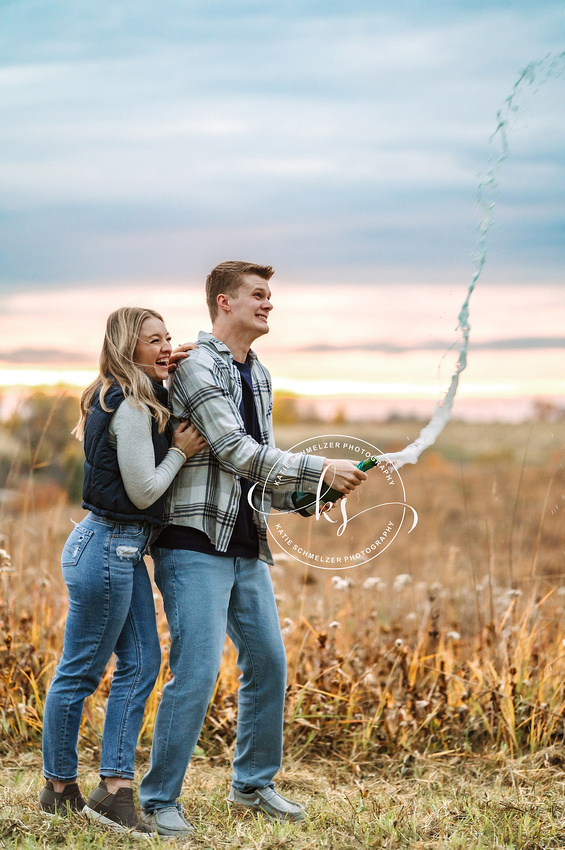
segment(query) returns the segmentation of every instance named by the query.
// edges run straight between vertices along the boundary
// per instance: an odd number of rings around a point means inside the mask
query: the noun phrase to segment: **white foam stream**
[[[501,152],[478,186],[478,206],[480,213],[480,219],[477,227],[479,234],[479,251],[474,270],[465,299],[459,312],[457,329],[461,332],[462,342],[455,370],[446,394],[438,404],[430,421],[421,431],[415,441],[400,451],[387,454],[386,458],[397,470],[406,464],[415,464],[423,451],[433,445],[449,420],[461,373],[466,369],[470,329],[469,316],[469,306],[471,297],[486,261],[487,251],[487,233],[493,222],[493,211],[495,204],[491,194],[498,184],[499,173],[502,164],[509,154],[507,134],[509,120],[518,109],[517,98],[522,89],[535,83],[541,84],[551,77],[562,76],[565,60],[565,52],[552,56],[548,56],[539,61],[529,63],[521,73],[510,94],[506,99],[497,114],[497,126],[490,141],[497,137],[501,140]]]

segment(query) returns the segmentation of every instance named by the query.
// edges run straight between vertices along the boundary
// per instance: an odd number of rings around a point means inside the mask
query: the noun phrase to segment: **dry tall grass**
[[[408,499],[421,517],[412,535],[403,534],[374,562],[334,576],[278,555],[272,572],[288,654],[287,750],[297,757],[330,754],[355,765],[368,764],[376,753],[405,753],[407,771],[415,753],[503,750],[511,755],[534,750],[563,739],[565,712],[565,651],[563,637],[565,580],[562,514],[565,509],[565,474],[559,455],[565,433],[565,423],[541,423],[530,428],[455,425],[452,444],[446,440],[403,473]],[[47,508],[31,479],[28,492],[16,511],[5,508],[0,520],[1,546],[11,558],[2,561],[0,622],[1,638],[0,722],[5,749],[36,745],[40,738],[44,696],[61,649],[67,601],[58,563],[62,544],[74,520],[82,518],[81,508],[69,506],[61,492]],[[237,678],[233,648],[228,644],[200,745],[207,754],[220,757],[229,752],[235,733]],[[82,749],[98,749],[111,670],[87,704],[82,725]],[[160,691],[168,672],[165,662],[158,685],[148,705],[140,743],[149,743]],[[380,447],[388,451],[400,446],[404,424],[381,436]],[[160,599],[156,592],[160,632],[166,649],[168,636]],[[280,444],[296,442],[297,434],[281,434]]]

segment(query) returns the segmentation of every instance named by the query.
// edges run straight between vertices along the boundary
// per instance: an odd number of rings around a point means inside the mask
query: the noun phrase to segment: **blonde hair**
[[[157,421],[159,433],[163,433],[170,415],[167,409],[156,399],[150,378],[134,363],[134,354],[143,322],[148,318],[156,318],[163,321],[162,316],[154,310],[135,307],[122,307],[110,314],[107,321],[104,339],[99,361],[99,375],[82,393],[80,404],[81,411],[79,420],[72,433],[81,441],[84,437],[85,427],[88,413],[97,395],[102,409],[108,412],[113,412],[105,403],[105,395],[114,383],[118,383],[125,396],[129,396],[139,405],[145,405]]]

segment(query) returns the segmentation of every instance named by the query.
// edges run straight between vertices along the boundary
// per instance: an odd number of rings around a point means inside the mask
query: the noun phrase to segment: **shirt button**
[[[238,481],[239,479],[240,481],[240,476],[238,474],[234,474],[234,480]]]

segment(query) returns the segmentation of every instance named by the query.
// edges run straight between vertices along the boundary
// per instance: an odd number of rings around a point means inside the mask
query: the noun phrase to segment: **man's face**
[[[270,300],[271,292],[267,281],[255,274],[242,275],[243,282],[234,296],[229,296],[229,300],[233,323],[238,332],[252,335],[254,339],[269,332],[268,315],[273,308]]]

